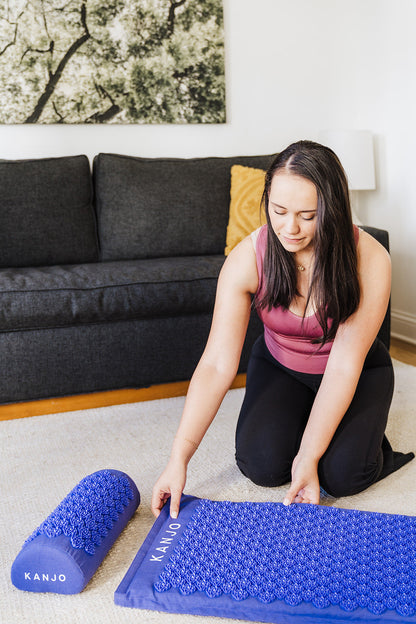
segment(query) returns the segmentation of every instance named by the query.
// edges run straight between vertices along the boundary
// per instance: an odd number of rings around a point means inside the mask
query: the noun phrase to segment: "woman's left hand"
[[[320,487],[317,469],[317,462],[308,458],[304,458],[298,455],[295,458],[292,465],[292,481],[291,486],[287,493],[283,502],[284,505],[289,505],[294,502],[297,503],[308,503],[319,504],[320,496]]]

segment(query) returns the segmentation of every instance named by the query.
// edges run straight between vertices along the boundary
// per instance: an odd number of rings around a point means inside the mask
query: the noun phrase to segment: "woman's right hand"
[[[157,518],[170,496],[170,516],[173,518],[178,518],[181,496],[185,486],[187,469],[186,464],[180,461],[171,459],[155,484],[153,489],[151,509],[153,513]]]

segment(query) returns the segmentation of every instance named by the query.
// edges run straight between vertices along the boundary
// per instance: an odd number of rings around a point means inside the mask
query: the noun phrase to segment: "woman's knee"
[[[332,496],[337,498],[356,494],[364,490],[376,481],[381,470],[383,461],[381,451],[375,462],[371,464],[363,464],[354,457],[353,453],[349,454],[345,453],[331,454],[323,457],[320,462],[318,468],[320,484],[325,491]]]
[[[264,461],[264,462],[258,460],[258,458],[243,458],[236,454],[236,463],[242,473],[255,484],[264,487],[275,487],[283,485],[290,480],[290,473],[291,471],[289,462]]]

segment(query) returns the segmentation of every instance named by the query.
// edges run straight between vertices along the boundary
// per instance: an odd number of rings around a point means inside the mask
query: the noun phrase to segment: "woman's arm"
[[[361,230],[358,247],[358,265],[361,293],[359,308],[338,329],[319,391],[316,396],[302,439],[299,451],[292,465],[292,484],[283,503],[300,502],[319,503],[319,484],[317,472],[318,462],[328,447],[336,430],[351,402],[356,390],[366,356],[381,327],[389,301],[391,282],[391,270],[390,257],[384,248],[372,237]]]
[[[258,280],[255,253],[249,236],[237,246],[226,259],[219,277],[212,324],[206,347],[191,380],[186,399],[182,418],[173,443],[170,459],[167,466],[153,488],[152,511],[157,516],[168,498],[171,497],[170,512],[172,517],[177,517],[181,495],[185,485],[187,465],[215,416],[227,391],[235,378],[250,316],[251,304],[251,295],[257,290]]]

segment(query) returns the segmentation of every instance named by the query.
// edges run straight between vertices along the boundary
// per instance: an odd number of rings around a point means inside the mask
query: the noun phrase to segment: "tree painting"
[[[222,0],[0,0],[0,123],[136,123],[140,124],[225,123],[224,38]]]

